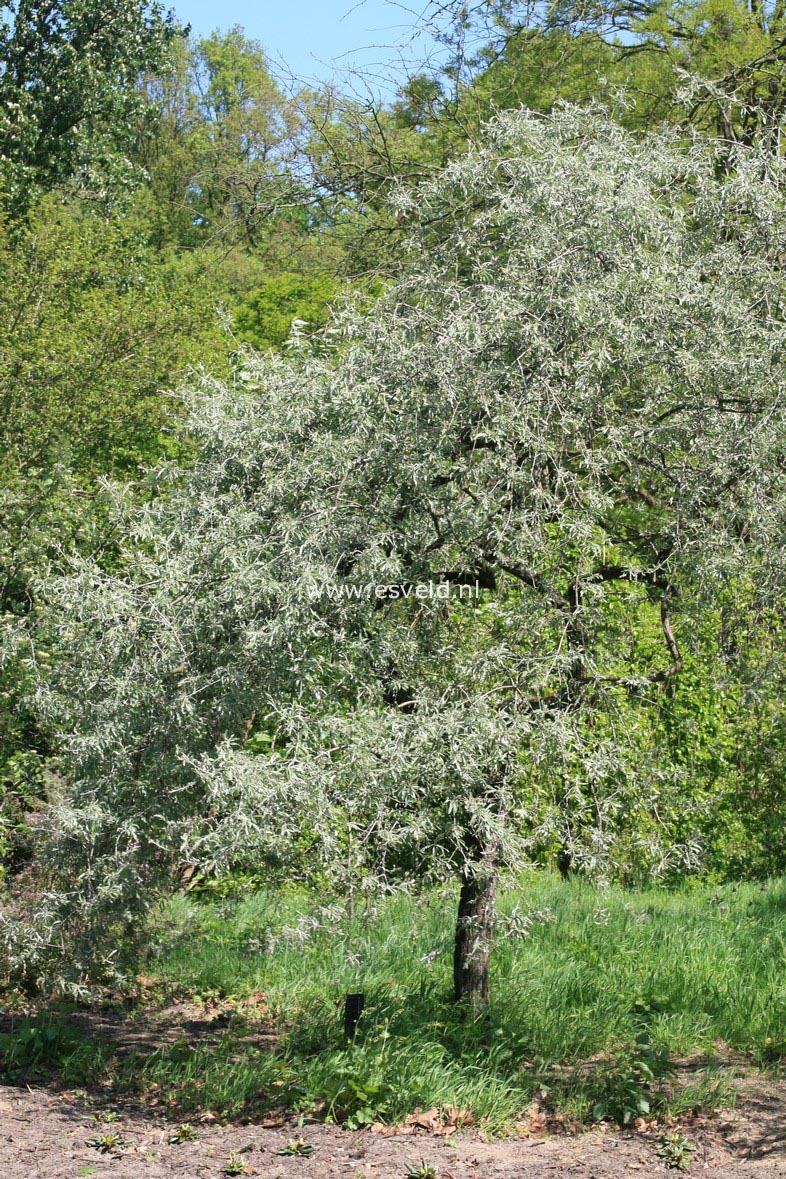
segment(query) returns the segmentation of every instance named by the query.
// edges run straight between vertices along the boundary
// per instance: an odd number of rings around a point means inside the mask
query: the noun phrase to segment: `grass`
[[[399,895],[349,920],[340,905],[321,906],[305,896],[259,892],[234,901],[173,897],[161,915],[154,971],[161,989],[241,1007],[245,998],[263,992],[279,1037],[271,1048],[247,1042],[248,1024],[239,1016],[213,1045],[182,1041],[116,1067],[115,1082],[154,1092],[181,1110],[208,1108],[228,1117],[274,1107],[312,1113],[358,1126],[377,1120],[396,1122],[419,1106],[468,1110],[492,1132],[514,1122],[534,1101],[583,1121],[606,1120],[629,1123],[637,1117],[722,1104],[731,1098],[722,1074],[712,1070],[736,1052],[761,1065],[786,1057],[786,881],[634,894],[531,873],[503,892],[491,977],[492,1003],[486,1018],[476,1020],[449,1002],[454,894]],[[341,1001],[352,991],[364,991],[367,1005],[354,1043],[343,1038]],[[60,1036],[27,1031],[27,1051],[59,1052]],[[83,1046],[71,1046],[72,1084],[89,1068]],[[675,1069],[675,1063],[699,1056],[701,1067]]]

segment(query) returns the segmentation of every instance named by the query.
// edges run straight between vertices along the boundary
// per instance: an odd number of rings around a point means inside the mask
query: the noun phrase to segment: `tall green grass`
[[[480,1020],[450,1003],[451,957],[455,897],[450,890],[423,897],[400,895],[348,917],[343,908],[300,895],[259,892],[231,902],[174,897],[162,914],[156,971],[168,984],[203,998],[264,992],[281,1033],[273,1051],[238,1052],[209,1084],[210,1061],[190,1056],[191,1098],[237,1108],[262,1099],[353,1121],[397,1120],[417,1106],[448,1105],[469,1110],[494,1130],[517,1116],[535,1096],[586,1119],[609,1117],[622,1122],[653,1108],[681,1109],[711,1101],[714,1081],[704,1072],[686,1087],[668,1079],[673,1062],[699,1055],[705,1067],[735,1051],[761,1063],[786,1057],[786,882],[632,893],[532,873],[509,885],[503,893],[491,969],[492,1006]],[[343,1040],[341,1002],[348,991],[364,991],[367,1007],[354,1044]],[[146,1065],[146,1076],[182,1080],[185,1065],[162,1054]]]

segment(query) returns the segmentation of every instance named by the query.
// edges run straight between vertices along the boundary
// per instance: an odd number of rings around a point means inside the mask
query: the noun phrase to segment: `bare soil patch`
[[[478,1133],[458,1134],[448,1140],[424,1134],[382,1136],[369,1131],[353,1132],[320,1124],[292,1125],[221,1125],[195,1119],[196,1140],[179,1143],[169,1141],[179,1128],[176,1121],[134,1104],[107,1102],[41,1088],[9,1086],[0,1088],[0,1174],[6,1179],[155,1179],[180,1175],[195,1179],[218,1179],[231,1156],[242,1161],[246,1174],[279,1179],[405,1179],[408,1165],[431,1164],[442,1179],[544,1179],[569,1176],[590,1179],[616,1179],[634,1172],[675,1175],[658,1156],[660,1133],[623,1133],[605,1129],[555,1136],[539,1135],[486,1142]],[[786,1084],[755,1079],[742,1082],[737,1109],[680,1126],[694,1149],[688,1174],[706,1174],[722,1179],[751,1175],[763,1178],[786,1176]],[[108,1131],[118,1134],[123,1142],[110,1154],[87,1142]],[[302,1138],[314,1149],[307,1157],[280,1155],[292,1138]],[[116,1121],[100,1122],[110,1109],[116,1114]]]

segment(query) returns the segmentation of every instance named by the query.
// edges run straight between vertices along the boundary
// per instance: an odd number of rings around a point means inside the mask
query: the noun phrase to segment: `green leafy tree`
[[[138,83],[146,72],[161,66],[180,31],[172,15],[165,15],[162,6],[138,0],[45,0],[12,0],[0,13],[0,184],[15,215],[24,212],[37,195],[69,180],[88,193],[102,193],[108,185],[129,183],[129,160],[135,116],[142,105]]]
[[[501,46],[493,43],[479,52],[472,82],[462,95],[460,105],[464,118],[476,125],[478,118],[487,118],[496,110],[510,109],[522,105],[535,110],[548,111],[559,100],[582,103],[605,96],[614,85],[622,86],[627,78],[615,61],[613,46],[586,31],[577,34],[560,29],[550,30],[530,29],[510,38]]]
[[[306,330],[313,330],[323,325],[328,317],[330,301],[336,298],[338,293],[336,281],[327,275],[304,275],[280,273],[270,277],[263,285],[246,295],[237,307],[234,318],[235,331],[241,341],[257,348],[279,347],[287,341],[294,325]]]
[[[145,90],[153,117],[139,121],[136,155],[150,177],[151,215],[156,219],[158,240],[174,241],[187,247],[219,240],[224,250],[239,246],[253,249],[263,244],[273,222],[281,229],[281,216],[291,210],[294,218],[308,201],[298,169],[301,123],[297,100],[286,96],[272,74],[262,47],[237,28],[178,46],[165,71],[148,76]]]
[[[203,360],[218,364],[226,348],[217,312],[218,295],[198,256],[163,254],[147,247],[135,217],[104,219],[77,203],[65,204],[52,196],[37,206],[23,230],[0,229],[0,313],[4,343],[0,355],[0,437],[5,457],[4,481],[46,469],[60,459],[82,476],[136,472],[140,466],[154,463],[171,443],[167,431],[177,404],[173,392],[189,365]]]
[[[58,654],[53,676],[40,682],[36,705],[61,742],[68,784],[50,815],[49,875],[36,919],[4,924],[13,966],[66,986],[98,967],[107,972],[181,855],[209,867],[243,853],[281,860],[306,832],[323,881],[357,871],[377,880],[455,878],[460,886],[453,973],[457,998],[481,1005],[488,997],[488,965],[498,873],[569,829],[577,813],[596,867],[612,861],[626,811],[651,815],[678,805],[682,781],[664,761],[639,775],[640,741],[629,722],[681,676],[700,621],[742,572],[763,601],[778,595],[783,576],[784,325],[780,242],[785,218],[781,164],[763,151],[738,149],[733,174],[724,178],[712,146],[663,133],[636,139],[594,112],[563,109],[547,119],[519,112],[487,127],[484,147],[396,203],[399,216],[411,219],[411,269],[367,311],[349,306],[330,327],[340,347],[254,361],[232,389],[211,382],[194,401],[191,428],[202,444],[192,472],[173,474],[172,492],[137,510],[120,572],[106,574],[90,560],[47,588],[49,606],[35,621]],[[656,866],[673,833],[653,823],[648,854]],[[69,962],[52,960],[65,938]]]
[[[627,93],[625,120],[629,125],[651,126],[664,119],[689,120],[729,139],[746,140],[779,122],[785,106],[784,6],[750,0],[692,0],[688,4],[662,0],[648,2],[555,0],[540,6],[513,0],[498,0],[491,4],[434,4],[426,17],[453,52],[446,73],[453,79],[466,122],[476,110],[504,109],[523,104],[546,110],[558,99],[581,101],[621,90]]]
[[[166,254],[146,247],[132,215],[107,220],[82,206],[49,196],[30,211],[25,225],[0,229],[0,443],[4,459],[0,482],[0,627],[10,628],[34,606],[36,581],[45,568],[62,568],[73,546],[106,558],[114,549],[113,535],[102,533],[102,478],[121,476],[134,479],[165,454],[187,454],[172,428],[181,408],[175,390],[190,366],[206,360],[219,372],[226,361],[229,340],[217,317],[220,296],[197,256]],[[40,809],[49,759],[56,753],[22,699],[29,675],[17,659],[4,660],[0,677],[0,817],[0,853],[4,820],[8,833],[6,849],[13,859],[15,818],[28,809]]]
[[[466,149],[466,139],[457,127],[439,82],[422,73],[411,77],[391,104],[384,104],[371,94],[365,98],[329,90],[303,96],[300,104],[308,134],[303,149],[317,223],[330,230],[329,237],[340,244],[344,273],[356,278],[367,275],[397,273],[402,263],[400,227],[389,198],[399,186],[423,183],[454,155]]]

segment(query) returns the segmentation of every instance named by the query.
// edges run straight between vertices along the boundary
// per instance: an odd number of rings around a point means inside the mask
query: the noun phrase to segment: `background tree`
[[[262,47],[237,28],[179,45],[163,71],[149,74],[145,89],[154,119],[146,135],[144,119],[140,122],[137,152],[147,172],[161,234],[187,247],[218,240],[225,251],[238,245],[254,248],[261,244],[271,218],[307,202],[297,172],[300,125],[297,102],[287,97],[272,75]]]
[[[94,0],[63,0],[53,3],[36,0],[13,0],[0,15],[0,183],[13,214],[21,214],[38,194],[68,180],[95,196],[105,193],[107,186],[128,184],[130,154],[135,116],[141,105],[141,94],[136,84],[148,70],[160,68],[180,30],[172,14],[165,15],[160,4],[121,0],[99,3]]]
[[[115,539],[102,533],[103,480],[114,477],[136,480],[166,453],[185,456],[188,444],[176,438],[172,426],[181,410],[175,391],[191,365],[207,362],[217,372],[228,372],[228,340],[216,313],[221,297],[198,255],[163,253],[146,246],[133,215],[108,220],[89,207],[50,196],[29,211],[25,225],[0,229],[0,442],[4,460],[0,483],[0,615],[6,628],[32,608],[35,582],[45,567],[62,567],[74,545],[111,559]],[[47,795],[46,766],[56,753],[23,703],[26,670],[13,658],[3,663],[0,699],[0,813],[8,813],[9,832],[14,828],[14,817],[26,809],[40,810]]]
[[[330,301],[338,297],[338,284],[329,274],[303,275],[283,272],[272,276],[259,287],[244,297],[237,307],[234,319],[235,330],[239,340],[256,348],[279,347],[286,343],[291,334],[293,323],[308,331],[323,326],[328,317]]]
[[[655,0],[651,3],[555,2],[544,5],[504,0],[491,4],[433,4],[425,18],[450,51],[447,71],[457,101],[464,107],[464,120],[522,104],[545,110],[559,97],[581,102],[622,90],[628,98],[620,116],[628,126],[651,126],[664,119],[681,122],[686,119],[725,138],[747,140],[780,119],[784,108],[784,14],[781,5],[729,0],[675,4],[668,0]]]
[[[123,219],[106,219],[81,205],[51,198],[32,211],[27,227],[0,235],[0,315],[4,329],[0,369],[0,440],[5,456],[4,482],[16,475],[49,469],[61,459],[82,477],[137,473],[141,466],[154,463],[169,446],[167,432],[175,407],[172,393],[189,366],[204,362],[219,368],[227,350],[216,309],[220,296],[197,255],[162,254],[144,245],[144,228],[129,210]]]

